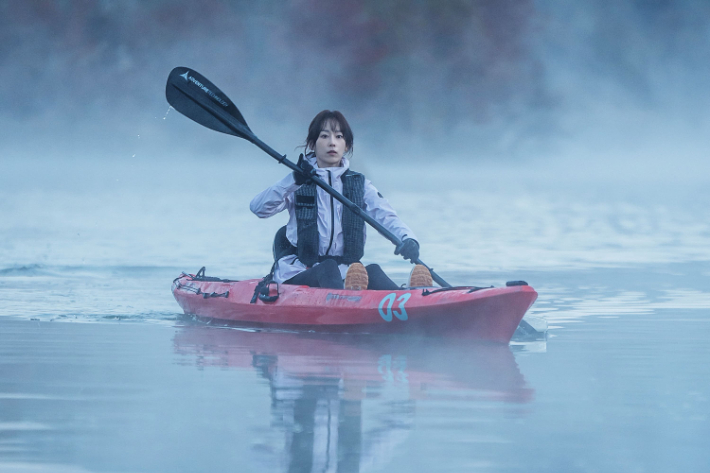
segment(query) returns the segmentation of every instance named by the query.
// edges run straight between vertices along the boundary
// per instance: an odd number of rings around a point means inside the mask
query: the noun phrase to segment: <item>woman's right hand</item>
[[[316,172],[312,165],[306,160],[304,159],[304,155],[300,154],[297,165],[303,171],[301,172],[293,171],[294,178],[297,185],[302,185],[307,183],[310,181],[310,177],[316,174]]]

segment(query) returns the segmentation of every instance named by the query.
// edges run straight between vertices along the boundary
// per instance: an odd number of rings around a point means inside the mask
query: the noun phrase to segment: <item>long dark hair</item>
[[[347,150],[346,155],[351,155],[353,147],[354,135],[347,121],[341,112],[337,111],[323,110],[314,117],[308,128],[308,133],[305,144],[306,148],[315,149],[315,144],[321,132],[329,122],[332,128],[338,127],[343,134],[346,144]]]

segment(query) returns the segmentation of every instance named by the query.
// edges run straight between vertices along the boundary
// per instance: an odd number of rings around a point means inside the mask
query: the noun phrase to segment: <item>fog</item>
[[[465,162],[614,162],[653,163],[666,169],[666,162],[699,164],[707,146],[710,63],[710,5],[700,0],[660,1],[567,1],[527,0],[420,2],[330,2],[322,0],[280,2],[172,1],[4,1],[0,3],[0,41],[2,157],[70,156],[104,160],[140,155],[155,161],[183,153],[211,158],[250,152],[246,145],[198,126],[169,110],[164,98],[165,79],[173,66],[191,66],[216,83],[237,105],[258,137],[290,156],[303,140],[308,121],[321,109],[340,109],[348,118],[356,134],[355,152],[364,163],[384,157],[389,161],[447,164]]]
[[[432,471],[695,471],[707,463],[709,270],[710,3],[705,0],[356,0],[229,1],[225,0],[0,0],[0,382],[0,471],[114,471],[225,470],[225,465],[248,471]],[[272,237],[288,216],[259,220],[248,209],[249,200],[288,171],[247,141],[204,128],[169,107],[164,95],[167,76],[177,65],[193,68],[213,82],[238,106],[256,136],[295,160],[313,115],[324,109],[341,109],[355,132],[353,168],[366,174],[416,235],[423,259],[453,286],[503,287],[510,280],[526,280],[540,295],[525,319],[542,321],[538,339],[514,338],[511,347],[452,343],[448,340],[331,338],[308,333],[255,332],[204,327],[185,319],[169,288],[181,271],[235,279],[261,278],[272,268]],[[406,284],[412,266],[394,253],[392,244],[369,229],[364,264],[378,263],[396,284]]]
[[[311,118],[323,108],[343,110],[355,132],[353,167],[367,174],[435,253],[430,260],[469,265],[470,269],[565,267],[575,258],[588,266],[600,261],[684,261],[705,255],[704,222],[707,206],[710,51],[710,6],[700,1],[652,2],[453,1],[445,2],[327,2],[322,0],[282,2],[161,1],[0,2],[1,187],[6,195],[5,227],[10,243],[24,227],[31,235],[4,248],[7,264],[94,262],[99,265],[179,262],[190,265],[203,265],[207,254],[240,276],[251,276],[269,261],[271,236],[283,222],[278,218],[258,223],[246,208],[251,197],[283,176],[286,170],[248,142],[201,127],[170,108],[164,98],[167,74],[178,65],[193,67],[221,88],[237,105],[258,138],[295,159]],[[373,237],[367,244],[378,259],[395,258],[387,241]],[[627,213],[630,205],[636,218],[630,234],[615,222]],[[181,195],[200,196],[182,204],[199,210],[194,212],[171,206]],[[454,245],[441,229],[460,228]],[[194,238],[176,244],[187,227]],[[233,245],[214,252],[227,237]],[[191,258],[181,245],[189,241]],[[683,243],[658,250],[671,241]]]

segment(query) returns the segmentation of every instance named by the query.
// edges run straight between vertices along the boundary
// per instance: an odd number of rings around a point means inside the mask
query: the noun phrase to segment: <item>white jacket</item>
[[[289,213],[286,236],[293,246],[297,246],[297,225],[294,193],[300,186],[295,183],[293,173],[289,173],[286,177],[254,197],[250,204],[251,211],[260,218],[268,218],[286,209]],[[318,212],[319,255],[325,255],[330,244],[331,234],[331,226],[334,230],[332,244],[328,254],[340,257],[343,253],[343,244],[342,219],[343,205],[318,186],[317,190]],[[365,212],[401,240],[408,238],[417,239],[412,230],[401,221],[386,199],[382,197],[369,180],[365,178],[364,193]],[[313,152],[305,158],[315,169],[319,177],[342,194],[343,188],[341,176],[349,167],[349,160],[343,157],[340,167],[319,168]],[[274,275],[274,280],[281,284],[307,268],[295,255],[287,255],[279,260]],[[335,207],[334,218],[331,223],[331,201]],[[344,277],[348,265],[340,265],[341,273]]]

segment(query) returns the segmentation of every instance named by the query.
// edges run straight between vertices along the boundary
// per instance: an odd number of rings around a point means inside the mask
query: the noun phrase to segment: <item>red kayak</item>
[[[185,314],[228,322],[245,327],[267,328],[338,333],[416,333],[508,343],[526,312],[538,297],[536,291],[524,282],[509,282],[506,287],[496,288],[461,287],[445,288],[410,288],[393,291],[371,290],[358,291],[316,288],[273,283],[266,285],[259,279],[236,281],[205,277],[202,269],[197,275],[183,274],[174,280],[171,291]]]

